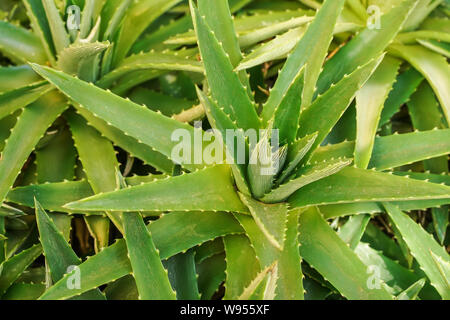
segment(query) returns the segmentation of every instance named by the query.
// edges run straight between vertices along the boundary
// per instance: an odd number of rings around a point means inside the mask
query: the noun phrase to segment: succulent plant
[[[276,1],[254,0],[103,0],[26,0],[8,1],[0,9],[0,62],[0,295],[1,299],[289,299],[450,299],[450,258],[448,253],[450,128],[449,4],[441,0],[326,0]]]

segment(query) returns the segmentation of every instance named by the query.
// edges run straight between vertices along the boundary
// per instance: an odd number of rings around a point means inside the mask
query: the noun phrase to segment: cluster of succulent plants
[[[85,0],[3,0],[0,7],[0,299],[245,299],[319,300],[328,299],[450,299],[449,213],[450,195],[449,156],[450,150],[450,2],[443,0]]]

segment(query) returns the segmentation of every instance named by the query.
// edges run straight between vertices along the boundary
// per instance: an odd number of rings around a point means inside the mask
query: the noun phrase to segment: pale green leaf
[[[418,262],[423,270],[429,278],[431,283],[437,290],[444,299],[449,299],[450,295],[450,281],[448,269],[448,265],[450,262],[449,256],[445,249],[438,244],[424,229],[396,207],[387,203],[384,204],[384,205],[390,217],[395,224],[409,248],[412,254]]]
[[[343,242],[322,217],[316,208],[311,208],[301,213],[299,221],[300,225],[299,235],[301,256],[314,268],[320,273],[345,297],[351,300],[391,300],[392,297],[383,286],[376,287],[372,287],[370,279],[371,275],[367,272],[367,268],[354,252]]]
[[[198,39],[199,46],[208,81],[212,96],[219,106],[224,109],[225,113],[229,115],[231,119],[237,123],[238,127],[245,130],[250,129],[259,129],[260,122],[254,105],[247,93],[246,89],[242,84],[238,76],[233,70],[234,68],[224,49],[219,42],[205,20],[191,1],[191,13],[193,17],[194,24]]]
[[[342,203],[385,201],[406,201],[436,199],[448,199],[450,196],[450,187],[397,176],[386,173],[377,172],[373,170],[365,170],[352,167],[347,167],[333,175],[310,184],[293,194],[289,199],[290,205],[294,207]],[[332,190],[332,193],[326,193],[322,190]]]
[[[68,208],[74,210],[103,211],[163,211],[192,210],[214,210],[236,212],[247,212],[247,210],[240,200],[234,188],[230,169],[226,166],[222,165],[213,167],[196,172],[149,183],[95,196],[65,205]],[[186,185],[191,186],[186,189]]]
[[[389,93],[396,78],[401,61],[386,55],[383,60],[370,78],[356,95],[357,125],[356,137],[355,154],[354,161],[356,166],[364,169],[368,166],[372,152],[375,138],[384,104]]]

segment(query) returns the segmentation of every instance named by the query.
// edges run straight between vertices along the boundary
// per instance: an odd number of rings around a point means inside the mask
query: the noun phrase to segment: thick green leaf
[[[164,173],[170,173],[173,171],[174,163],[162,154],[148,147],[134,138],[125,134],[124,132],[110,125],[103,120],[95,116],[87,110],[81,108],[76,111],[87,120],[88,124],[95,128],[105,137],[113,142],[118,146],[129,152],[131,155],[140,159],[145,163],[154,167],[158,170]]]
[[[197,245],[224,235],[231,234],[242,233],[243,231],[232,215],[226,213],[200,212],[182,212],[168,214],[150,224],[148,228],[152,236],[156,247],[159,251],[161,259],[166,259]],[[80,273],[84,275],[81,279],[81,289],[68,289],[66,285],[67,278],[72,274],[67,275],[57,283],[42,296],[41,299],[66,299],[124,276],[132,272],[132,268],[127,257],[127,252],[125,240],[119,240],[113,245],[106,248],[93,257],[87,260],[79,266]]]
[[[16,66],[0,67],[0,92],[5,92],[13,90],[33,84],[42,81],[42,78],[38,74],[34,72],[30,66],[26,65],[19,65],[21,66]]]
[[[402,200],[406,201],[432,199],[448,199],[450,196],[450,187],[397,176],[372,170],[365,170],[352,167],[348,167],[333,175],[310,184],[293,194],[289,199],[290,206],[299,207],[339,203],[386,201],[397,201]],[[332,190],[332,193],[326,193],[322,190]]]
[[[95,80],[96,74],[95,70],[90,70],[90,75],[83,72],[86,68],[93,68],[92,60],[109,47],[109,42],[93,42],[91,43],[75,43],[65,48],[59,53],[58,58],[57,65],[59,69],[69,74],[79,76],[83,80]]]
[[[23,28],[14,25],[4,21],[0,21],[0,32],[2,35],[0,39],[0,51],[7,56],[16,61],[24,63],[31,62],[40,63],[44,64],[47,60],[45,52],[38,37],[29,31]]]
[[[254,105],[247,93],[246,89],[242,84],[238,76],[233,70],[234,68],[224,49],[220,44],[203,17],[200,14],[191,1],[191,13],[193,17],[194,24],[198,39],[199,46],[208,81],[212,96],[217,102],[219,106],[224,109],[225,113],[229,115],[231,119],[237,123],[238,127],[245,130],[250,129],[259,129],[260,125],[256,110]]]
[[[40,202],[45,209],[49,211],[65,212],[72,213],[81,213],[78,211],[74,211],[64,208],[63,206],[68,203],[95,195],[90,185],[86,180],[80,181],[67,181],[59,183],[47,183],[36,185],[32,185],[14,188],[7,194],[7,201],[8,201],[30,207],[34,207],[34,197],[40,199]],[[152,175],[148,176],[135,176],[126,178],[127,185],[138,185],[165,178],[168,176],[160,175]],[[105,214],[102,212],[80,212],[84,214],[103,215]]]
[[[239,190],[247,195],[250,195],[250,191],[247,182],[247,175],[244,163],[249,151],[248,152],[249,147],[243,131],[239,129],[226,113],[221,109],[207,96],[201,90],[197,88],[197,94],[202,105],[207,115],[209,121],[212,127],[220,132],[220,137],[223,143],[226,147],[226,154],[231,156],[231,167]],[[228,133],[231,131],[237,135],[231,139]],[[215,139],[220,139],[216,135]],[[217,149],[216,152],[220,152]]]
[[[382,110],[388,95],[391,90],[401,63],[401,61],[387,55],[380,64],[377,69],[370,78],[356,95],[357,124],[356,139],[354,163],[356,167],[366,169],[370,160]]]
[[[411,163],[448,154],[450,151],[450,128],[443,130],[435,130],[398,135],[398,134],[389,136],[376,138],[371,160],[369,164],[369,168],[375,168],[378,170],[384,170],[394,168]]]
[[[423,288],[426,282],[426,278],[422,278],[413,284],[397,296],[397,300],[416,300],[417,297],[420,292]]]
[[[405,0],[380,17],[380,29],[374,28],[366,28],[355,36],[351,41],[344,46],[326,63],[318,81],[317,89],[317,93],[321,94],[328,90],[333,83],[336,83],[346,75],[351,73],[359,66],[364,65],[381,54],[394,38],[401,29],[412,10],[414,9],[418,0]]]
[[[420,30],[418,31],[402,33],[399,34],[396,39],[396,42],[399,42],[403,44],[415,44],[417,40],[421,38],[423,39],[427,39],[445,42],[450,42],[450,37],[447,32],[435,31],[424,30]]]
[[[9,115],[35,101],[41,96],[51,90],[53,86],[48,85],[46,81],[33,84],[29,85],[13,90],[5,92],[0,94],[0,119],[1,119]]]
[[[180,253],[168,259],[166,264],[170,282],[176,293],[177,300],[200,300],[200,295],[197,280],[198,276],[197,274],[195,260],[196,252],[192,249],[184,253]]]
[[[418,42],[423,46],[437,53],[445,56],[450,59],[450,44],[446,43],[447,42],[442,42],[435,40],[429,40],[417,39],[417,43]]]
[[[45,147],[41,148],[36,151],[36,166],[37,182],[41,184],[49,182],[61,182],[65,180],[72,180],[74,179],[77,154],[74,145],[70,131],[67,129],[62,129],[54,135],[56,135]]]
[[[449,153],[450,148],[448,144],[450,131],[446,129],[444,130],[435,130],[402,134],[396,134],[388,136],[376,137],[374,148],[369,168],[380,170],[384,170],[398,167],[412,163],[444,155]],[[315,162],[333,158],[346,157],[351,158],[354,150],[354,141],[321,147],[312,156],[311,161]]]
[[[290,19],[289,20],[271,24],[255,30],[249,30],[240,34],[239,35],[239,44],[241,48],[247,48],[252,46],[262,41],[270,39],[275,36],[284,32],[291,30],[291,29],[300,27],[309,23],[314,20],[314,17],[308,16],[303,16]]]
[[[62,207],[64,204],[91,196],[94,194],[90,185],[87,181],[78,181],[74,182],[68,182],[50,183],[13,188],[8,194],[6,198],[7,201],[31,207],[34,207],[34,202],[33,198],[36,197],[45,209],[50,211],[69,212],[73,212]]]
[[[415,70],[414,68],[410,68],[398,76],[393,88],[384,104],[379,123],[381,125],[383,125],[390,121],[390,120],[396,113],[400,111],[400,107],[406,102],[415,91],[420,84],[424,80],[420,73]]]
[[[198,5],[199,13],[205,17],[205,21],[214,33],[215,36],[227,54],[233,67],[236,67],[242,59],[242,55],[237,37],[236,32],[231,14],[228,0],[219,0],[214,2],[207,0],[199,0]],[[251,94],[251,90],[248,77],[245,71],[237,73],[241,82],[247,89],[250,96]]]
[[[0,202],[2,202],[20,172],[22,166],[36,145],[47,129],[62,112],[67,106],[65,99],[59,94],[55,92],[50,92],[43,96],[25,109],[19,118],[2,152],[2,157],[0,161]],[[29,138],[24,140],[24,136]]]
[[[257,201],[248,196],[246,196],[240,193],[241,200],[248,208],[256,223],[272,245],[282,251],[286,232],[286,224],[288,212],[288,208],[286,203],[270,204],[265,204]]]
[[[53,66],[55,63],[55,50],[50,29],[50,28],[42,1],[38,0],[24,0],[23,3],[26,9],[33,30],[35,34],[37,34],[41,41],[41,43],[44,48],[48,58]]]
[[[66,31],[64,24],[59,11],[56,6],[55,2],[52,0],[43,0],[42,2],[45,12],[51,33],[56,52],[58,54],[65,48],[69,46],[70,42],[69,36]]]
[[[358,67],[353,73],[345,77],[323,95],[315,100],[312,105],[302,111],[300,116],[298,136],[302,137],[318,131],[318,135],[309,154],[319,146],[344,113],[348,107],[358,91],[364,84],[378,66],[384,57],[382,56],[370,61],[362,67]]]
[[[362,262],[369,268],[374,277],[372,279],[374,284],[380,280],[387,284],[389,292],[393,294],[397,294],[406,289],[415,282],[419,280],[419,276],[412,271],[402,266],[397,262],[385,256],[383,253],[379,252],[371,247],[366,243],[360,242],[354,251]],[[397,243],[393,244],[398,248]]]
[[[139,213],[134,213],[130,212],[123,215],[124,236],[127,245],[128,253],[137,287],[139,292],[139,298],[145,300],[160,300],[175,299],[175,293],[172,289],[168,277],[168,273],[163,266],[149,230],[147,229],[142,217]]]
[[[383,286],[376,287],[372,287],[370,281],[370,274],[367,273],[367,268],[354,252],[347,246],[331,228],[321,216],[316,208],[311,208],[301,213],[299,221],[300,225],[299,237],[301,246],[300,249],[301,256],[314,268],[322,274],[333,286],[337,288],[342,295],[351,300],[365,299],[366,300],[391,300],[392,297]]]
[[[299,72],[296,77],[291,83],[280,103],[276,109],[273,116],[273,129],[278,130],[279,140],[281,145],[293,143],[297,137],[297,133],[301,107],[302,96],[302,92],[305,80],[305,74],[304,74],[306,67],[304,66]]]
[[[248,287],[260,270],[260,264],[256,257],[255,252],[248,238],[244,235],[229,235],[224,237],[224,241],[226,256],[226,263],[227,265],[226,270],[225,295],[224,299],[228,300],[233,299],[237,299],[247,286]]]
[[[440,102],[448,123],[450,123],[450,94],[448,89],[450,86],[450,67],[445,57],[444,57],[421,46],[406,46],[398,44],[394,44],[389,47],[390,52],[401,57],[406,60],[424,76],[430,84],[435,92]]]
[[[335,204],[319,206],[319,207],[325,218],[330,219],[334,218],[360,214],[375,213],[382,213],[385,211],[380,202],[359,202],[357,203]],[[450,198],[443,199],[421,200],[390,201],[393,204],[405,211],[420,210],[426,211],[429,208],[444,208],[446,204],[450,204]]]
[[[201,300],[210,300],[213,296],[218,290],[220,285],[225,281],[226,277],[226,272],[225,274],[226,267],[225,254],[217,254],[205,260],[201,263],[197,265],[198,281],[199,290],[201,294]]]
[[[248,54],[244,57],[239,65],[236,69],[241,70],[249,69],[264,63],[265,62],[271,61],[283,58],[296,47],[297,44],[304,34],[306,30],[306,25],[301,27],[295,28],[281,35],[277,36],[273,39],[263,44]]]
[[[356,248],[360,241],[370,220],[370,215],[359,215],[355,216],[351,216],[345,224],[339,228],[338,232],[337,232],[340,238],[349,245],[349,247],[353,250]]]
[[[293,210],[288,212],[286,227],[286,233],[283,247],[283,251],[279,254],[278,261],[278,274],[276,284],[275,299],[280,300],[304,300],[303,276],[301,264],[302,259],[299,250],[299,214],[302,213],[298,210]]]
[[[183,53],[179,54],[176,52],[172,53],[158,52],[151,51],[153,52],[143,53],[130,56],[123,61],[112,71],[103,76],[102,79],[97,82],[97,85],[103,88],[109,87],[117,80],[122,77],[137,71],[148,69],[174,71],[186,71],[204,74],[204,70],[201,62],[192,59],[187,55]]]
[[[267,122],[271,119],[276,109],[280,104],[284,96],[304,65],[306,65],[304,79],[304,84],[301,103],[303,107],[308,107],[312,100],[315,89],[315,85],[328,50],[328,47],[332,39],[333,29],[336,23],[345,1],[341,0],[329,0],[324,3],[292,54],[288,58],[272,90],[269,98],[264,107],[262,115],[264,121]]]
[[[2,297],[2,300],[36,300],[45,290],[45,284],[21,283],[14,283]]]
[[[278,272],[277,261],[274,264],[266,268],[257,274],[257,275],[248,286],[244,290],[238,298],[240,300],[274,300],[275,295],[276,283]]]
[[[274,203],[284,201],[296,191],[309,184],[326,177],[334,174],[350,164],[352,160],[346,159],[339,159],[326,162],[309,164],[299,169],[294,177],[264,196],[261,200],[268,203]]]
[[[172,7],[179,3],[182,0],[143,0],[138,2],[133,2],[129,5],[118,35],[114,58],[113,65],[118,65],[125,57],[134,43],[150,24]]]
[[[39,202],[35,199],[36,216],[37,224],[39,229],[40,239],[46,260],[47,265],[48,264],[53,282],[57,282],[59,280],[68,272],[68,268],[79,265],[81,261],[65,239],[62,233],[58,229],[55,224],[42,207]],[[81,299],[88,299],[105,300],[104,296],[98,289],[87,292],[79,297]]]
[[[445,249],[436,242],[431,235],[427,233],[424,229],[396,207],[390,204],[386,203],[384,205],[390,217],[398,229],[413,255],[420,265],[422,270],[426,273],[431,283],[445,300],[450,298],[450,279],[448,269],[448,265],[450,262],[449,256]]]
[[[237,70],[246,69],[271,61],[282,59],[286,58],[289,54],[296,46],[306,31],[306,26],[302,26],[291,30],[281,35],[277,36],[273,39],[262,44],[244,57],[237,69]],[[344,32],[355,32],[362,28],[360,25],[353,23],[342,23],[338,22],[335,26],[333,33],[335,35]]]
[[[236,212],[247,212],[247,210],[240,200],[234,188],[229,167],[223,165],[206,169],[193,173],[141,185],[109,193],[102,194],[69,204],[65,206],[70,209],[94,211],[102,210],[111,211],[166,211],[189,210],[214,210]],[[191,186],[186,189],[186,185]]]
[[[6,291],[13,283],[26,269],[32,262],[42,254],[42,246],[39,244],[37,244],[25,250],[0,264],[0,294],[6,293]]]
[[[115,151],[111,143],[100,135],[98,131],[88,125],[82,117],[73,112],[68,112],[65,116],[68,121],[82,165],[88,181],[96,194],[117,190],[118,184],[116,177],[116,173],[119,169],[119,164],[116,157]],[[103,247],[107,245],[109,223],[105,218],[105,221],[97,221],[102,230],[102,234],[104,235],[106,242],[99,243]],[[107,213],[108,216],[119,230],[123,232],[120,213]]]
[[[109,123],[135,139],[144,143],[157,150],[166,156],[170,158],[172,155],[173,148],[180,144],[171,139],[173,133],[180,129],[183,134],[189,135],[190,139],[193,139],[193,128],[188,125],[166,117],[113,94],[63,73],[49,68],[33,65],[33,67],[43,76],[51,80],[50,81],[69,97],[80,105],[80,108],[86,109],[94,115]],[[193,164],[192,158],[182,164],[189,169],[195,169],[203,166],[203,164]],[[189,146],[193,146],[192,141],[181,141],[184,143],[191,142]],[[152,130],[148,130],[148,126],[152,126]]]

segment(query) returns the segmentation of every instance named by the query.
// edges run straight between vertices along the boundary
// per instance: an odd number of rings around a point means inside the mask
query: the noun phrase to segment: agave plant
[[[450,197],[448,158],[450,151],[450,89],[448,4],[438,0],[328,0],[320,1],[209,0],[187,1],[131,0],[79,1],[26,0],[9,4],[16,9],[2,14],[0,44],[4,67],[0,67],[0,245],[0,296],[5,299],[344,299],[450,299],[450,263],[447,232]]]

